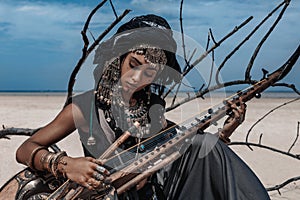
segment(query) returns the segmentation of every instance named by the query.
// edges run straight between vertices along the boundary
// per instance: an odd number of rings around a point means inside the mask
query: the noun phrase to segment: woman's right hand
[[[71,180],[91,190],[104,188],[110,183],[108,177],[110,175],[108,170],[101,166],[101,163],[94,158],[90,157],[83,157],[75,158],[67,157],[67,156],[62,158],[60,163],[59,166],[59,171],[65,175]]]

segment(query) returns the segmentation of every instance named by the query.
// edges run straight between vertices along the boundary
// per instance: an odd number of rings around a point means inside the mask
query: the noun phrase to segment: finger
[[[239,112],[243,112],[243,110],[241,108],[236,105],[236,103],[234,103],[230,102],[230,107],[231,113],[230,111],[229,116],[233,116],[235,113],[232,112],[235,111],[235,110]]]
[[[232,111],[233,113],[232,118],[238,118],[242,115],[241,114],[237,109],[233,109]]]
[[[102,183],[103,182],[94,179],[94,178],[90,179],[89,182],[90,182],[92,187],[95,188],[99,188],[100,185],[101,187]]]
[[[87,160],[91,162],[96,163],[98,161],[94,158],[90,157],[86,157]]]
[[[101,173],[106,175],[110,175],[110,172],[105,168],[103,166],[97,165],[96,167],[96,171],[100,172]]]
[[[247,104],[246,106],[245,101],[244,103],[241,97],[239,99],[240,104],[240,108],[243,110],[246,110]]]
[[[101,181],[103,181],[105,177],[101,174],[95,171],[93,174],[93,176],[96,180]]]
[[[105,160],[99,159],[95,159],[95,163],[102,166],[103,164],[104,166]]]
[[[112,179],[110,178],[108,178],[106,177],[103,182],[104,183],[108,185],[112,183]]]
[[[241,124],[242,123],[244,119],[243,120],[243,115],[239,112],[237,110],[233,110],[234,116],[233,117],[234,121],[238,123],[239,124]]]
[[[82,185],[90,190],[94,190],[93,183],[91,182],[87,182]]]
[[[102,182],[101,181],[97,188],[98,190],[101,189],[105,189],[109,188],[109,185],[106,184]]]
[[[243,116],[245,112],[245,108],[244,110],[243,106],[238,107],[238,106],[235,105],[234,107],[233,105],[232,112],[234,112],[235,116],[236,115],[234,111],[237,111],[239,114],[239,116]]]
[[[238,109],[238,105],[237,107],[236,103],[234,103],[230,102],[230,108],[233,109]]]

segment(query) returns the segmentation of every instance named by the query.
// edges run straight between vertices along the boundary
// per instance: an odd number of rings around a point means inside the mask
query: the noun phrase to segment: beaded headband
[[[157,68],[160,70],[158,71],[163,71],[164,67],[167,63],[167,57],[165,53],[162,49],[154,47],[151,47],[147,45],[140,45],[140,46],[136,48],[131,50],[131,52],[133,52],[139,55],[144,55],[145,61],[149,63],[153,68]]]

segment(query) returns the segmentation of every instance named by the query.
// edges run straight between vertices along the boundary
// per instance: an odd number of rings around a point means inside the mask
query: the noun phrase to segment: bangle
[[[60,171],[64,178],[68,178],[67,177],[65,169],[66,164],[67,166],[67,161],[66,161],[63,159],[67,157],[68,156],[64,156],[60,158],[58,164],[62,164],[64,166],[61,167],[61,171]]]
[[[49,171],[48,166],[48,164],[50,160],[50,158],[53,153],[52,153],[48,151],[49,152],[47,152],[41,156],[40,161],[41,167],[42,165],[43,170],[45,170]]]
[[[61,151],[61,152],[56,153],[51,160],[51,171],[53,175],[57,178],[58,176],[58,166],[59,162],[62,157],[67,156],[66,152],[65,151]]]
[[[34,170],[36,170],[34,164],[34,160],[35,156],[37,153],[39,151],[43,149],[47,149],[47,147],[43,146],[39,146],[35,148],[31,153],[29,158],[29,162],[27,163],[30,168]]]

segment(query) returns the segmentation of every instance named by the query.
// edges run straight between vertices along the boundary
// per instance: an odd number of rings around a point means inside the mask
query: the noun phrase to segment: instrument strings
[[[162,144],[176,136],[177,132],[176,128],[180,127],[181,126],[176,124],[146,139],[141,141],[141,142],[136,144],[129,148],[121,151],[122,152],[116,152],[116,154],[109,158],[106,163],[106,166],[113,167],[114,170],[118,170],[126,166],[126,163],[132,162],[133,160],[138,159],[137,154],[142,156],[142,155],[151,151],[156,147]],[[193,121],[196,117],[197,118],[201,117],[201,113],[203,116],[203,113],[207,113],[207,110],[216,108],[221,110],[224,106],[224,101],[227,102],[225,101],[233,100],[244,94],[244,93],[249,91],[257,85],[261,83],[261,81],[258,82],[224,99],[223,102],[214,106],[210,107],[199,114],[194,115],[193,117],[187,120],[181,122],[178,124],[184,125],[188,124],[197,125],[202,122],[197,121],[197,123],[195,124],[189,122]]]

